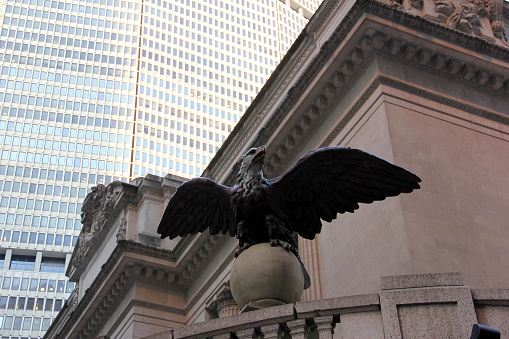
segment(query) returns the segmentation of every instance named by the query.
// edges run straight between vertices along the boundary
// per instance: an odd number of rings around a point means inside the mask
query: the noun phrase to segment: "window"
[[[43,310],[44,302],[44,298],[38,298],[36,299],[35,310],[41,310],[41,311]]]
[[[57,288],[57,292],[62,292],[62,293],[64,292],[65,282],[64,280],[58,280]]]
[[[41,272],[62,273],[64,273],[65,269],[65,258],[61,258],[43,257],[41,263]]]
[[[46,291],[47,287],[47,280],[45,279],[41,279],[39,283],[39,291],[43,292]]]
[[[46,299],[45,307],[44,310],[47,311],[52,311],[53,305],[53,299],[49,298],[50,299]]]
[[[35,256],[16,255],[12,255],[10,267],[11,270],[32,271],[34,271],[35,265]]]
[[[32,319],[31,317],[25,317],[23,320],[23,325],[22,329],[25,330],[30,330],[30,327]]]
[[[35,317],[33,320],[32,331],[38,331],[40,330],[41,322],[41,318]]]
[[[29,291],[37,291],[38,281],[38,279],[31,279],[30,284]]]
[[[29,298],[27,299],[26,310],[34,310],[35,302],[35,298]]]
[[[9,297],[8,306],[7,308],[12,310],[16,309],[16,299],[18,298],[14,297]]]

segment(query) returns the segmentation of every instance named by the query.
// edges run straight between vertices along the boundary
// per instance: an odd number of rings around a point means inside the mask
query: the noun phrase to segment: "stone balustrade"
[[[332,338],[336,327],[342,314],[363,314],[380,312],[380,305],[378,293],[360,296],[330,299],[277,306],[243,313],[230,317],[215,319],[183,327],[148,337],[152,339],[175,338],[200,338],[223,339],[235,338],[240,339],[263,338],[267,339],[276,338],[325,338]]]
[[[215,319],[189,325],[147,337],[143,339],[234,339],[273,338],[282,339],[293,338],[297,339],[368,338],[374,339],[403,338],[466,338],[470,337],[472,326],[477,323],[499,328],[503,338],[509,334],[506,318],[509,307],[509,290],[471,290],[468,286],[464,286],[461,273],[441,273],[386,277],[381,279],[381,293],[300,302],[250,311],[233,316]]]

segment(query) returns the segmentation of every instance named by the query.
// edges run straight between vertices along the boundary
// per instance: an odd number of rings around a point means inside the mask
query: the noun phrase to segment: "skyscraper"
[[[106,0],[71,1],[27,0],[9,0],[0,4],[0,113],[0,230],[0,330],[2,338],[41,337],[73,288],[63,274],[81,226],[80,213],[82,200],[91,186],[116,180],[126,181],[150,173],[164,176],[167,172],[186,177],[198,177],[318,6],[319,1],[235,0],[122,1]]]

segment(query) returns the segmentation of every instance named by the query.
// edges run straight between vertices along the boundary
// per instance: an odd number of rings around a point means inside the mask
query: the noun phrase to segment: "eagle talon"
[[[290,245],[288,242],[280,241],[279,241],[281,246],[287,251],[289,251],[291,246]]]
[[[235,251],[235,258],[237,258],[240,254],[251,246],[250,244],[246,243],[245,242],[242,246],[238,246],[240,247]]]
[[[288,242],[282,241],[278,239],[270,239],[270,241],[269,242],[272,247],[280,246],[287,251],[291,251],[292,247]]]

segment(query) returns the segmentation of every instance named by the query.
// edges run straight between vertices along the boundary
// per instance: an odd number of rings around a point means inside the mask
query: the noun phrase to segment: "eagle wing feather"
[[[157,230],[157,232],[161,234],[161,238],[169,237],[172,239],[181,236],[203,232],[208,228],[211,235],[220,233],[225,234],[229,232],[231,236],[235,235],[236,230],[233,211],[230,201],[230,194],[231,188],[217,183],[210,179],[201,177],[192,179],[179,186],[166,208]]]
[[[321,231],[321,219],[330,222],[336,218],[338,213],[353,212],[359,208],[359,203],[370,203],[403,193],[407,193],[419,188],[420,178],[406,170],[368,153],[346,147],[328,147],[313,150],[307,153],[290,169],[282,175],[271,180],[273,202],[289,217],[292,229],[305,238],[312,239]]]

